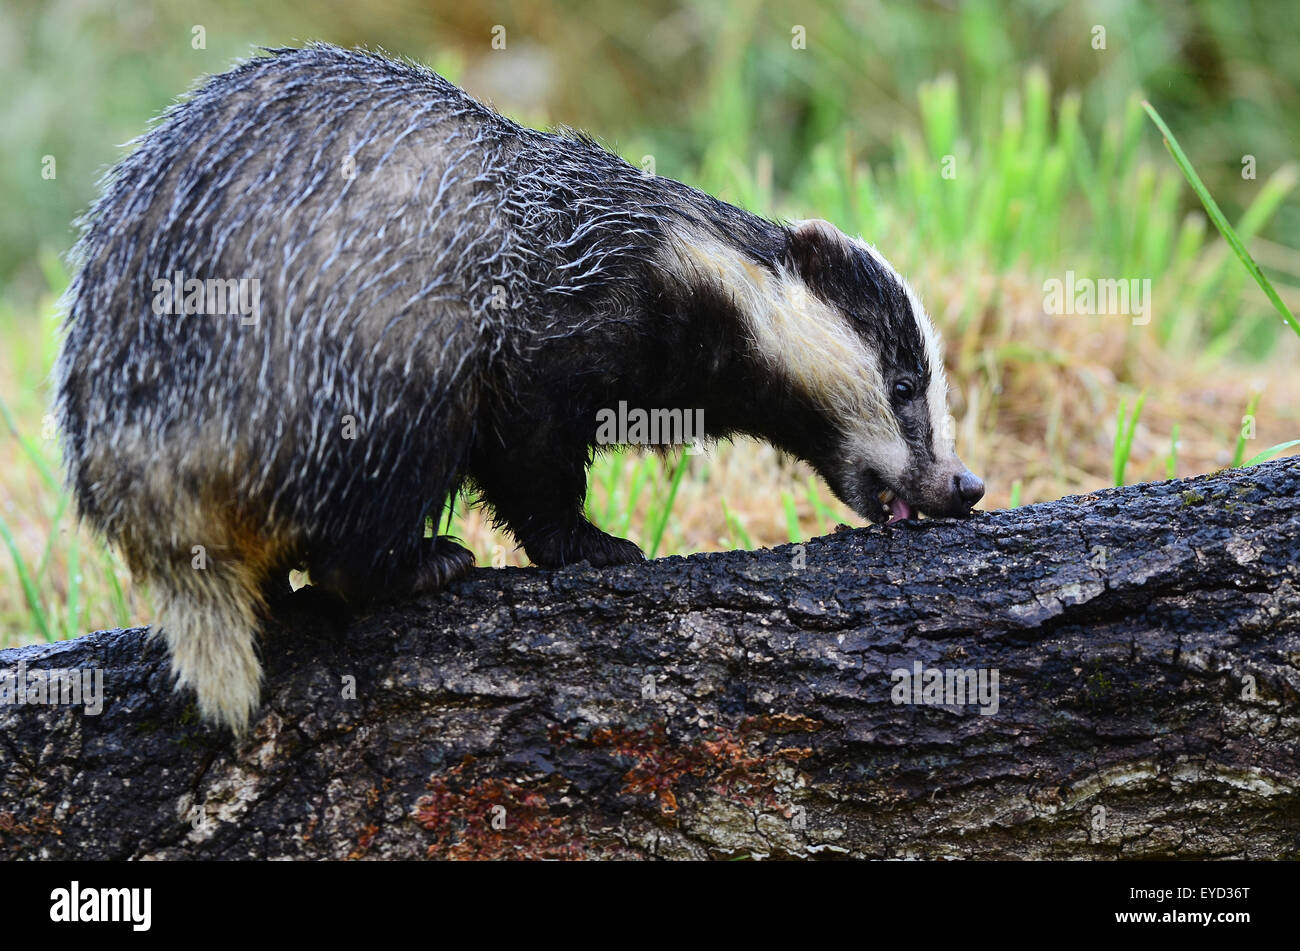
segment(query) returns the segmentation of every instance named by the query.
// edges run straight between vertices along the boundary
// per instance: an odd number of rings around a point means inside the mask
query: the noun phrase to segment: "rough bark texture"
[[[348,616],[335,604],[301,591],[265,632],[266,700],[254,730],[240,745],[197,724],[188,698],[171,693],[164,653],[139,630],[100,632],[66,643],[0,652],[0,669],[103,668],[107,703],[98,717],[67,706],[0,706],[0,847],[8,857],[148,858],[913,856],[918,857],[1293,857],[1300,855],[1300,717],[1300,462],[1287,460],[1205,478],[1139,486],[956,520],[864,528],[769,551],[701,555],[609,570],[481,570],[443,595]],[[998,709],[893,703],[893,669],[995,669],[1000,677]]]

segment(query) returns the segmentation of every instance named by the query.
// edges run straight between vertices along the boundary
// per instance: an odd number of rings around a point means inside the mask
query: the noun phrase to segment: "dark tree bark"
[[[0,669],[102,668],[106,702],[98,717],[69,706],[0,706],[0,849],[9,857],[146,858],[498,857],[1297,857],[1300,853],[1300,715],[1300,461],[1287,460],[1196,479],[1138,486],[969,518],[859,529],[769,551],[704,555],[607,570],[481,570],[443,595],[348,616],[337,605],[304,589],[267,625],[265,702],[252,733],[240,744],[197,723],[189,697],[171,693],[164,652],[140,630],[100,632],[66,643],[0,652]],[[998,706],[896,704],[894,670],[996,670]]]

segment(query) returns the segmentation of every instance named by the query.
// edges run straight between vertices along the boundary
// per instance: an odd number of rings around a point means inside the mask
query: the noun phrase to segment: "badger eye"
[[[911,380],[903,379],[894,384],[893,391],[896,398],[901,401],[909,401],[914,397],[915,393],[914,385]]]

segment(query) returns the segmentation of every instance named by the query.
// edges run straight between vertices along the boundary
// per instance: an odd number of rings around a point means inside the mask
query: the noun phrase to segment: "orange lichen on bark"
[[[581,834],[569,829],[564,818],[551,814],[549,801],[541,785],[528,786],[494,777],[475,781],[470,778],[475,760],[469,757],[443,775],[433,775],[428,785],[429,793],[416,801],[413,819],[435,836],[426,853],[431,858],[471,860],[518,859],[577,859],[584,857],[585,847]]]
[[[718,726],[697,740],[679,741],[669,737],[663,723],[657,723],[648,729],[602,728],[592,734],[589,742],[617,757],[633,759],[633,763],[624,776],[623,793],[648,796],[657,799],[664,814],[671,815],[679,811],[678,786],[689,777],[701,780],[703,786],[724,797],[750,805],[760,802],[776,807],[774,795],[776,778],[771,768],[779,761],[796,762],[810,754],[809,750],[784,749],[773,753],[764,753],[754,748],[763,735],[757,728],[762,725],[756,719],[743,722],[738,732]],[[807,729],[807,725],[801,722],[793,729]]]

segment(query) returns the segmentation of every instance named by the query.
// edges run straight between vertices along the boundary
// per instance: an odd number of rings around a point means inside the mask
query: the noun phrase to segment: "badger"
[[[177,689],[192,688],[203,719],[242,735],[260,701],[259,626],[293,568],[352,604],[436,591],[473,568],[473,555],[451,538],[425,532],[459,490],[472,491],[537,566],[616,565],[644,558],[637,545],[596,528],[583,513],[598,412],[615,405],[701,409],[708,439],[754,435],[811,464],[846,505],[871,522],[965,515],[985,489],[953,452],[940,339],[916,294],[875,248],[821,220],[776,223],[629,164],[581,133],[521,128],[428,69],[376,53],[321,45],[264,51],[200,86],[165,112],[105,178],[76,243],[55,376],[56,411],[70,491],[84,520],[121,553],[134,576],[151,590]]]

